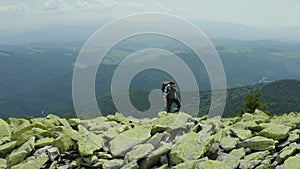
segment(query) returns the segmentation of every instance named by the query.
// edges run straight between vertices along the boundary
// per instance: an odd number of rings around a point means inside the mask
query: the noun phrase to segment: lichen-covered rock
[[[176,114],[172,113],[160,112],[159,115],[159,117],[151,122],[151,123],[153,126],[152,132],[157,133],[153,130],[162,131],[169,130],[173,130],[179,128],[185,128],[188,120],[191,119],[191,116],[187,114],[183,113]]]
[[[273,165],[275,164],[275,165],[279,164],[286,159],[291,156],[297,151],[298,147],[297,143],[293,143],[291,144],[287,147],[284,148],[281,153],[277,156]]]
[[[13,142],[9,142],[5,144],[1,145],[0,146],[0,155],[5,155],[13,150],[16,146],[16,141],[11,141]]]
[[[240,168],[243,169],[251,169],[255,167],[256,166],[261,163],[261,162],[265,157],[266,156],[271,153],[268,151],[260,151],[262,152],[258,152],[250,154],[246,156],[245,157],[245,158],[240,161]]]
[[[87,129],[80,125],[78,127],[79,132],[78,133],[78,137],[80,138],[76,138],[78,147],[78,149],[81,155],[85,156],[92,155],[94,151],[101,149],[103,146],[104,142],[102,137],[93,133],[88,131]]]
[[[242,116],[242,121],[246,121],[245,122],[249,121],[253,121],[258,124],[263,123],[270,122],[270,117],[265,113],[259,110],[254,110],[256,111],[252,114],[248,113],[244,113]]]
[[[73,134],[75,134],[70,131],[73,129],[65,129],[65,131],[64,129],[56,139],[52,142],[52,146],[57,147],[61,153],[63,153],[67,151],[72,149],[75,145],[74,141],[72,139],[71,135]]]
[[[4,169],[7,168],[7,160],[2,158],[0,158],[0,169]]]
[[[124,165],[124,161],[119,159],[116,159],[112,160],[105,162],[104,163],[102,167],[104,168],[102,169],[116,169],[120,168]]]
[[[237,138],[233,138],[229,136],[225,136],[227,137],[222,137],[220,141],[220,145],[225,151],[229,151],[236,147],[237,143],[238,145],[239,139]]]
[[[240,139],[241,140],[245,140],[252,137],[252,134],[250,130],[238,128],[239,127],[233,127],[229,129],[232,131],[233,135],[234,135]]]
[[[8,162],[9,166],[11,166],[20,163],[18,162],[22,162],[33,150],[35,146],[35,137],[31,137],[30,139],[21,146],[13,151],[8,157]]]
[[[44,137],[46,138],[42,138],[36,141],[36,146],[39,147],[49,146],[52,145],[52,144],[54,140],[54,138]]]
[[[162,142],[160,146],[155,150],[150,153],[145,159],[140,162],[140,166],[138,166],[142,169],[145,169],[153,167],[153,166],[159,162],[161,156],[167,153],[171,150],[172,146],[172,144],[168,143],[166,143]]]
[[[213,160],[207,160],[203,161],[197,162],[196,161],[195,168],[200,169],[230,169],[224,162]]]
[[[170,136],[170,134],[166,132],[162,132],[164,133],[157,133],[149,139],[146,143],[148,143],[152,144],[154,148],[156,148],[161,145],[159,144],[163,141],[166,141]]]
[[[284,169],[300,169],[300,156],[298,153],[298,155],[290,157],[286,160],[284,162]]]
[[[125,155],[125,160],[129,161],[136,160],[146,157],[149,153],[153,151],[154,149],[153,145],[148,143],[149,144],[141,144],[136,146],[132,148],[132,150]]]
[[[48,156],[45,153],[41,154],[41,155],[37,157],[31,156],[33,157],[28,157],[26,160],[21,163],[17,165],[12,166],[11,169],[35,169],[42,168],[42,167],[48,160]]]
[[[175,145],[172,149],[170,153],[171,159],[171,163],[174,165],[191,160],[195,160],[201,157],[209,148],[213,141],[213,137],[208,133],[204,132],[196,133],[191,132],[183,136],[182,137],[181,141]]]
[[[68,120],[54,115],[49,115],[45,118],[26,119],[18,118],[9,118],[4,123],[9,134],[0,138],[0,168],[28,169],[41,168],[59,169],[70,168],[119,168],[123,169],[172,168],[238,168],[243,169],[254,168],[258,169],[281,168],[296,168],[300,165],[298,162],[300,158],[298,153],[300,149],[300,113],[293,113],[270,117],[257,109],[253,114],[246,113],[242,116],[231,118],[207,117],[195,118],[183,113],[176,114],[172,113],[160,112],[158,118],[148,119],[137,119],[130,117],[126,117],[119,113],[105,117],[82,120],[74,118]]]
[[[0,119],[0,138],[5,137],[10,137],[11,135],[10,127],[8,123],[2,119]]]
[[[239,164],[241,159],[244,158],[245,154],[245,149],[243,148],[239,148],[241,149],[235,149],[230,152],[228,157],[226,158],[225,162],[230,169],[232,169],[237,168],[237,167]]]
[[[147,127],[142,126],[138,126],[134,128],[126,131],[117,136],[109,142],[110,146],[110,150],[113,156],[115,157],[119,156],[123,156],[124,157],[126,152],[127,152],[133,147],[136,145],[146,142],[151,136],[150,133],[151,131],[152,130]]]
[[[275,144],[279,142],[278,141],[264,137],[260,136],[257,136],[250,138],[239,143],[238,146],[239,147],[250,148],[252,150],[271,150],[275,149]]]
[[[281,125],[273,124],[271,125],[270,125],[261,131],[260,131],[258,135],[263,136],[269,138],[271,138],[275,140],[282,140],[287,138],[289,134],[289,132],[291,129],[292,128],[287,126]]]

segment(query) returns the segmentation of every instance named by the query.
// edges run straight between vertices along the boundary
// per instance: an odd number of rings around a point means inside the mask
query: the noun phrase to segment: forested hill
[[[244,87],[234,88],[227,90],[227,97],[226,104],[223,116],[234,116],[241,113],[240,111],[244,106],[244,98],[247,94],[252,93],[261,92],[261,101],[267,103],[268,108],[266,109],[272,114],[281,114],[295,111],[298,112],[300,111],[300,80],[280,80],[278,81],[257,84]],[[130,92],[133,105],[140,110],[146,110],[150,107],[150,103],[148,101],[148,97],[149,91],[141,90],[132,90]],[[111,95],[107,95],[98,99],[98,104],[100,105],[101,111],[108,114],[117,111],[114,106],[112,102]],[[201,91],[200,94],[200,109],[199,116],[205,115],[208,113],[210,104],[210,91]]]

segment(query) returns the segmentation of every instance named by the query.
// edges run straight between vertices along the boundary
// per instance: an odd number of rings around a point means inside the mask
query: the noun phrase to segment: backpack
[[[168,81],[164,81],[162,84],[161,89],[162,93],[165,93],[165,90],[166,86],[170,84],[170,82]]]

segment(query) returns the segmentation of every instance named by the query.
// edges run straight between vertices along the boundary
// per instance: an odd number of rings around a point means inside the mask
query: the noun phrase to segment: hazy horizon
[[[85,22],[116,18],[135,13],[148,12],[163,12],[173,14],[188,20],[194,20],[220,22],[233,23],[237,23],[256,28],[270,28],[293,27],[300,26],[300,2],[295,0],[283,1],[263,0],[241,1],[237,0],[219,1],[196,0],[178,1],[165,0],[161,1],[131,0],[79,0],[75,1],[67,0],[47,0],[39,1],[27,0],[26,2],[21,0],[0,0],[0,19],[1,23],[0,30],[4,34],[13,34],[37,30],[48,26],[59,25],[70,25]]]

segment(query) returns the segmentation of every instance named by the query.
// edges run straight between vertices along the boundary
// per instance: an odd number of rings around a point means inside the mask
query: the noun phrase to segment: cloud
[[[85,1],[79,1],[77,2],[76,2],[75,6],[76,8],[85,9],[91,9],[95,8],[95,4],[93,3],[92,3]]]
[[[25,4],[23,3],[19,3],[21,4],[13,5],[0,5],[0,13],[4,13],[15,12],[15,13],[24,12],[25,10]]]
[[[156,8],[154,9],[160,11],[165,12],[171,12],[172,10],[172,9],[159,2],[155,2],[154,7]]]
[[[46,2],[45,2],[42,9],[47,11],[51,11],[62,10],[68,9],[68,5],[62,0],[50,0]]]

